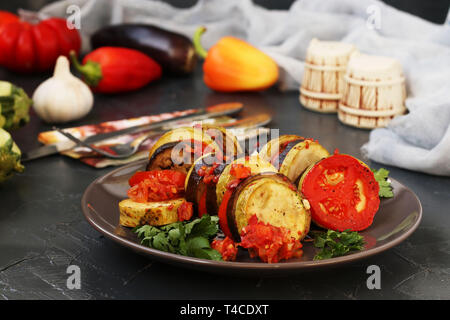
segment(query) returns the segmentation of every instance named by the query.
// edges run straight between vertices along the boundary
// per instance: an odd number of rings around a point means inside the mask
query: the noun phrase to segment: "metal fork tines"
[[[112,152],[107,151],[98,147],[91,145],[77,138],[70,133],[65,131],[62,129],[54,127],[54,129],[69,139],[77,144],[77,146],[82,146],[87,148],[99,154],[109,158],[116,159],[120,159],[127,158],[131,156],[136,153],[142,143],[146,140],[152,136],[157,135],[157,133],[153,132],[148,132],[128,143],[120,144],[114,146],[108,147]]]
[[[65,131],[62,129],[54,127],[53,129],[57,131],[69,139],[77,144],[76,147],[81,146],[85,147],[103,156],[114,159],[122,159],[130,157],[136,153],[143,142],[152,137],[156,137],[162,134],[166,131],[170,130],[183,125],[183,123],[181,122],[175,125],[161,127],[160,130],[146,132],[138,137],[127,143],[119,144],[107,147],[111,152],[108,151],[95,146],[77,138],[70,133]],[[259,115],[249,116],[245,118],[232,121],[229,123],[223,123],[222,126],[227,129],[236,128],[248,129],[260,127],[265,125],[271,121],[271,116],[268,114],[257,114]]]

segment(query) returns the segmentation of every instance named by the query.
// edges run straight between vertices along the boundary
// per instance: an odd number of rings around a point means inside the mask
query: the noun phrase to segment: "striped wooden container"
[[[344,78],[344,86],[341,100],[339,106],[338,117],[340,121],[346,124],[360,128],[365,128],[369,129],[386,126],[394,116],[405,113],[406,109],[404,105],[406,95],[405,82],[400,63],[396,60],[392,58],[355,53],[350,58]]]
[[[344,83],[343,78],[345,74],[347,64],[350,56],[356,49],[353,45],[339,42],[325,41],[320,41],[316,39],[312,39],[308,47],[304,70],[303,79],[300,89],[300,101],[303,106],[314,111],[326,113],[337,113],[339,102],[343,88]]]

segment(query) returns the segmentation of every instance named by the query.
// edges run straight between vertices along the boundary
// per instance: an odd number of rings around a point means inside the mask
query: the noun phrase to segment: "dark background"
[[[408,12],[433,22],[441,24],[445,21],[450,4],[450,0],[384,0],[382,1],[404,11]],[[16,11],[17,8],[22,8],[32,10],[38,10],[44,6],[44,5],[55,1],[49,0],[4,0],[0,2],[0,9],[3,10]],[[265,7],[273,9],[288,9],[295,0],[254,0],[253,2]],[[163,1],[178,7],[189,7],[193,5],[198,1],[195,0],[165,0]]]
[[[386,166],[392,176],[416,193],[423,205],[423,219],[418,229],[406,240],[392,249],[367,259],[333,269],[300,274],[282,278],[241,278],[187,270],[152,261],[105,238],[88,224],[82,215],[80,205],[83,192],[93,180],[108,173],[112,168],[94,169],[69,158],[57,155],[27,163],[25,172],[10,179],[0,186],[0,299],[450,299],[450,179]],[[360,146],[369,140],[369,131],[352,128],[341,124],[335,115],[325,115],[307,111],[299,105],[298,92],[281,92],[274,88],[258,93],[220,95],[208,89],[202,79],[202,72],[200,64],[192,76],[181,78],[166,77],[135,92],[117,95],[96,95],[93,111],[81,120],[66,126],[74,126],[209,105],[225,101],[242,101],[246,106],[242,116],[265,112],[271,113],[273,117],[272,128],[281,128],[281,134],[295,134],[317,138],[329,151],[337,148],[342,152],[361,158]],[[449,1],[405,1],[390,2],[437,22],[443,22],[447,13]],[[40,145],[36,138],[39,132],[51,129],[51,125],[43,123],[32,110],[30,123],[13,133],[13,138],[24,152]],[[15,83],[31,95],[39,84],[50,74],[20,75],[0,68],[0,79]],[[82,290],[68,290],[66,268],[73,263],[81,268]],[[377,264],[381,269],[381,290],[370,290],[366,288],[367,266]],[[15,11],[18,7],[37,10],[48,1],[0,1],[0,8]],[[274,8],[288,8],[292,1],[259,1],[255,2]],[[151,307],[146,310],[130,310],[130,315],[135,317],[155,314]],[[189,6],[196,1],[172,1],[176,6]],[[369,167],[380,168],[380,164],[368,161]],[[353,311],[341,308],[337,310],[348,315]]]

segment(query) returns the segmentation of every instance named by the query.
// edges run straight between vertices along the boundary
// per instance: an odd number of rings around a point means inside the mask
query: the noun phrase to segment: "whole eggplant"
[[[197,59],[193,45],[190,39],[183,35],[162,29],[153,25],[143,24],[119,24],[102,28],[95,32],[91,37],[91,45],[94,49],[99,47],[108,46],[124,47],[138,50],[149,56],[159,63],[163,69],[175,74],[186,74],[190,73],[194,70]]]

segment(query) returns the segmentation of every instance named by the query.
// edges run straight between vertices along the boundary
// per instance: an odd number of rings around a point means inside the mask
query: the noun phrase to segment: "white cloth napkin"
[[[153,24],[191,37],[198,26],[203,25],[209,30],[203,36],[202,42],[207,49],[223,36],[232,35],[242,38],[263,50],[275,59],[281,70],[280,90],[298,90],[303,72],[303,63],[310,40],[315,37],[321,40],[334,40],[353,43],[361,52],[394,57],[400,61],[405,73],[408,97],[405,104],[410,114],[396,117],[387,128],[372,130],[369,142],[362,147],[365,154],[371,159],[381,163],[433,174],[450,176],[450,26],[434,24],[393,8],[380,1],[368,0],[298,0],[287,10],[268,10],[253,4],[250,0],[200,0],[193,8],[179,9],[158,1],[134,0],[64,0],[47,6],[41,10],[41,14],[64,16],[69,5],[74,4],[81,8],[81,30],[85,52],[89,47],[88,36],[104,25],[125,22],[143,22]]]

